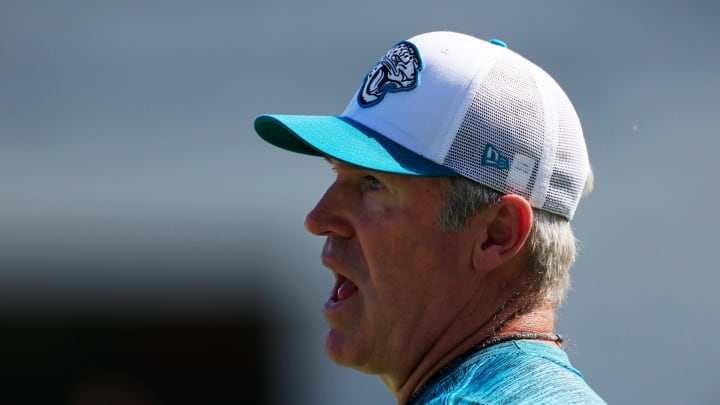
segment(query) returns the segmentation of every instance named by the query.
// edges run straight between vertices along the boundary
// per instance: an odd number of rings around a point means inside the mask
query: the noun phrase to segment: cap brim
[[[458,174],[454,171],[431,161],[401,146],[369,128],[344,117],[325,116],[261,115],[254,120],[254,129],[266,141],[281,148],[291,151],[310,155],[327,156],[358,166],[377,171],[408,175],[429,176],[453,176]]]

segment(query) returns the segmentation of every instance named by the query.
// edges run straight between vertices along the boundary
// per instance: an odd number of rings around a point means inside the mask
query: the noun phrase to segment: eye
[[[367,175],[365,178],[367,184],[371,190],[378,190],[382,188],[382,184],[377,178],[373,176]]]

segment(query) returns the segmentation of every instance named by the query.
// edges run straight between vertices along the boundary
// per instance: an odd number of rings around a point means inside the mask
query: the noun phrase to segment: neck
[[[515,300],[511,300],[504,305],[484,324],[464,338],[453,344],[449,345],[445,342],[440,342],[430,349],[427,354],[404,383],[395,392],[399,405],[406,404],[413,394],[421,389],[436,374],[449,364],[477,346],[499,340],[528,338],[534,335],[552,334],[554,328],[555,312],[551,305],[541,304],[530,306]],[[560,342],[549,341],[546,343],[556,345]]]

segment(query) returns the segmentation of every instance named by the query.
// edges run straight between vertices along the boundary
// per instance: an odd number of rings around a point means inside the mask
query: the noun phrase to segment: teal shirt
[[[556,347],[534,341],[524,341],[520,340],[502,343],[484,349],[472,355],[453,368],[435,377],[410,404],[414,405],[519,404],[606,404],[589,386],[581,373],[572,367],[565,352]]]

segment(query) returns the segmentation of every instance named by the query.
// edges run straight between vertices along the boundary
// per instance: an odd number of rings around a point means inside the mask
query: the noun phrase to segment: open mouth
[[[334,287],[332,293],[330,300],[333,302],[339,302],[349,298],[353,295],[358,291],[358,287],[350,280],[341,275],[337,275],[337,279]]]

